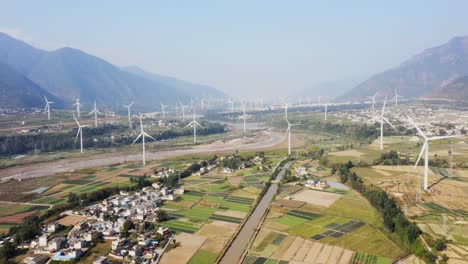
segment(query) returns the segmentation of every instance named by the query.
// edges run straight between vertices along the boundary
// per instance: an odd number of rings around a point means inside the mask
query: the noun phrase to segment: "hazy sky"
[[[468,35],[468,1],[384,1],[339,1],[283,1],[267,0],[263,1],[243,0],[224,1],[220,0],[154,1],[61,1],[32,1],[13,0],[1,2],[0,15],[0,30],[45,49],[53,49],[64,46],[71,46],[108,60],[117,65],[138,65],[149,71],[172,76],[196,82],[212,85],[235,96],[270,94],[281,91],[283,95],[328,81],[367,76],[397,65],[402,61],[426,48],[442,44],[457,35]]]

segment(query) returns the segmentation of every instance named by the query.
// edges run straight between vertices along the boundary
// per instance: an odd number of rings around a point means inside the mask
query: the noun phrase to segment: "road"
[[[263,217],[269,207],[269,205],[272,200],[278,189],[278,183],[272,183],[270,187],[247,220],[238,234],[227,250],[225,254],[219,263],[222,264],[236,264],[240,262],[243,254],[249,245],[250,241],[253,237],[257,229],[260,225]],[[287,162],[278,174],[274,182],[280,181],[284,174],[286,169],[290,169],[289,168],[292,162]]]
[[[22,179],[47,176],[53,175],[59,173],[87,168],[94,167],[105,166],[132,161],[137,161],[141,160],[141,153],[128,155],[120,153],[107,154],[92,156],[86,156],[86,152],[85,155],[77,160],[60,160],[54,161],[8,168],[0,170],[0,179]],[[170,149],[153,152],[146,152],[146,160],[157,160],[195,154],[210,154],[231,152],[236,150],[243,151],[250,151],[268,149],[280,144],[285,139],[283,135],[279,133],[264,131],[255,136],[235,139],[225,142],[220,140],[206,145],[199,145],[181,149]]]

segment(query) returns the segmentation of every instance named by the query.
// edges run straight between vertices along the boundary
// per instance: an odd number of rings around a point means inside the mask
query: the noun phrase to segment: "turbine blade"
[[[428,143],[427,140],[426,140],[423,145],[421,149],[420,153],[414,166],[416,168],[423,154],[425,149],[426,149]]]
[[[145,132],[142,132],[144,135],[150,138],[155,141],[156,141],[156,139],[150,135]]]
[[[190,123],[185,126],[188,127],[189,127],[193,125],[194,121],[190,122]]]
[[[79,127],[76,135],[75,142],[76,144],[79,135],[81,131],[81,127]]]
[[[429,140],[437,140],[450,138],[454,138],[457,136],[435,136],[428,139]]]
[[[411,124],[415,127],[420,135],[425,139],[427,139],[426,135],[424,134],[412,119],[407,115],[406,115]]]
[[[78,126],[80,126],[80,125],[74,114],[73,113],[73,117]]]
[[[383,117],[383,118],[387,124],[389,124],[393,129],[397,130],[395,126],[391,123],[390,122],[387,118]]]
[[[131,144],[134,145],[136,143],[143,134],[144,133],[140,133],[133,143]]]

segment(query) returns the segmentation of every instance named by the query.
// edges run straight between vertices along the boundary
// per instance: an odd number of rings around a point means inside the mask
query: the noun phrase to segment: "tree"
[[[446,249],[446,244],[444,240],[438,239],[437,239],[434,245],[434,247],[437,251],[441,251],[445,249]]]
[[[158,222],[162,222],[166,220],[168,215],[166,211],[160,209],[160,211],[159,209],[156,213],[158,218]]]
[[[11,258],[16,255],[16,246],[12,243],[10,241],[6,241],[0,249],[0,258],[8,259]]]
[[[123,229],[127,231],[130,230],[134,229],[135,227],[134,223],[132,221],[128,220],[126,220],[123,225]]]

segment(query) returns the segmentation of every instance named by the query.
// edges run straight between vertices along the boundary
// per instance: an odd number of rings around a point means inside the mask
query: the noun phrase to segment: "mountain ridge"
[[[380,96],[394,96],[394,90],[397,89],[398,93],[406,97],[419,97],[427,95],[433,90],[451,79],[468,74],[468,36],[458,36],[441,45],[426,49],[404,61],[397,66],[376,74],[372,76],[349,91],[343,94],[339,99],[344,100],[350,98],[363,98],[379,92]]]
[[[0,63],[4,63],[40,87],[69,104],[79,95],[82,102],[89,103],[95,100],[100,104],[116,108],[131,101],[135,101],[137,107],[149,110],[159,109],[159,103],[170,103],[178,101],[188,101],[202,86],[184,81],[186,86],[182,89],[176,85],[159,81],[152,80],[144,76],[129,72],[101,58],[74,48],[66,47],[51,51],[38,49],[22,41],[13,38],[4,33],[0,33]],[[223,93],[211,87],[210,93],[223,97]]]

